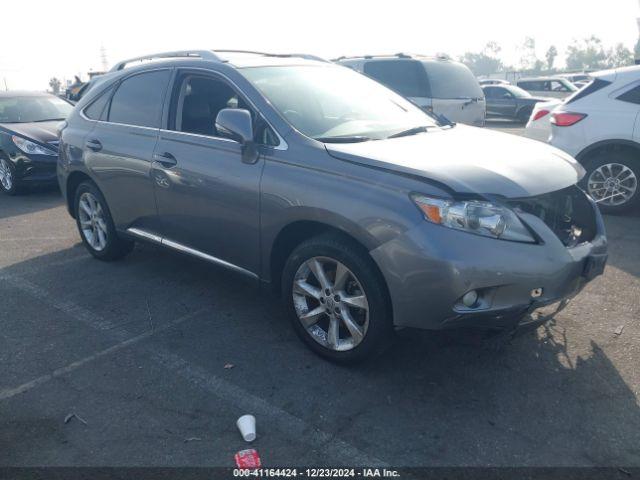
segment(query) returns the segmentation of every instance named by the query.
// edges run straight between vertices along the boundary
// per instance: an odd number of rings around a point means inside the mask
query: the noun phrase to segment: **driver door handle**
[[[177,160],[172,154],[168,152],[162,153],[153,153],[153,160],[161,165],[165,168],[171,168],[177,164]]]
[[[91,139],[86,141],[85,146],[89,149],[95,152],[97,152],[101,150],[102,149],[102,145],[100,141],[96,139]]]

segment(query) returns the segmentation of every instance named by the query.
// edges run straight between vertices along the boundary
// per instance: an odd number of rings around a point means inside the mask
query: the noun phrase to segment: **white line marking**
[[[199,310],[185,315],[176,320],[167,323],[155,329],[149,330],[121,342],[106,349],[57,369],[51,373],[39,377],[16,387],[0,390],[0,400],[4,400],[33,389],[35,387],[60,376],[73,371],[91,362],[146,339],[159,332],[161,332],[180,324],[205,311],[204,308]]]
[[[149,353],[152,359],[194,385],[214,395],[223,401],[237,407],[239,411],[245,412],[249,411],[269,419],[273,424],[293,441],[304,441],[326,454],[328,463],[364,466],[387,466],[385,462],[361,451],[356,447],[328,433],[314,427],[303,420],[233,384],[220,378],[201,368],[192,365],[172,352],[160,346],[146,346],[142,344],[141,348]],[[71,302],[58,299],[39,286],[14,275],[2,277],[16,287],[23,290],[52,307],[65,313],[71,317],[96,329],[121,339],[122,343],[109,348],[113,349],[129,341],[133,338],[121,338],[127,335],[126,331],[117,331],[118,325],[104,319],[84,308]],[[29,389],[67,372],[62,371],[31,381],[37,383],[25,388]],[[64,367],[73,370],[91,361],[91,356],[79,361],[81,365]],[[98,352],[96,358],[112,353]],[[153,331],[140,335],[151,335]]]

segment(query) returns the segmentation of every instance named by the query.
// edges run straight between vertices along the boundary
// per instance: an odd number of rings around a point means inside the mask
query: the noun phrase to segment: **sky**
[[[595,35],[601,38],[606,47],[621,42],[632,49],[638,37],[639,0],[538,0],[523,2],[516,0],[397,0],[391,1],[325,0],[321,1],[289,0],[236,0],[232,2],[184,0],[175,1],[119,0],[67,0],[60,2],[25,0],[4,0],[2,7],[3,24],[0,45],[0,88],[40,90],[47,89],[49,78],[72,79],[74,75],[102,69],[101,50],[103,46],[109,66],[119,60],[155,52],[186,49],[247,49],[283,53],[290,52],[314,54],[329,58],[345,55],[376,54],[407,52],[429,54],[446,53],[455,58],[466,51],[480,51],[488,41],[496,41],[502,48],[502,57],[506,63],[517,64],[520,57],[519,47],[527,36],[535,38],[538,57],[543,58],[548,47],[553,44],[559,49],[561,64],[564,50],[573,40]]]

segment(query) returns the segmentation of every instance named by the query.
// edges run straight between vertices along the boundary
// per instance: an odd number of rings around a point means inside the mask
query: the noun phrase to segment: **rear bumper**
[[[373,250],[371,254],[385,277],[391,295],[395,326],[429,329],[439,329],[463,327],[496,328],[508,328],[518,324],[537,308],[576,295],[583,286],[602,272],[607,258],[607,243],[602,218],[593,203],[598,231],[592,241],[571,248],[565,247],[555,234],[537,217],[523,213],[522,218],[535,230],[542,240],[541,244],[528,244],[491,239],[431,224],[425,221],[403,235]],[[480,298],[475,307],[468,308],[461,304],[462,295],[476,289]],[[535,289],[541,289],[541,295],[531,295]]]

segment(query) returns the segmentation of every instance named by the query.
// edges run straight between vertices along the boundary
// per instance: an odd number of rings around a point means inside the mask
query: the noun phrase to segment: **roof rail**
[[[264,52],[260,51],[246,50],[231,50],[227,49],[223,50],[219,49],[215,49],[214,52],[225,53],[242,53],[259,55],[271,57],[285,58],[292,57],[300,58],[318,61],[327,62],[329,61],[321,57],[309,54],[295,53],[287,53],[283,54]]]
[[[168,58],[200,58],[204,60],[222,61],[212,50],[186,50],[184,51],[178,51],[168,52],[146,55],[125,60],[117,63],[110,71],[111,72],[122,70],[130,63],[148,60]]]

